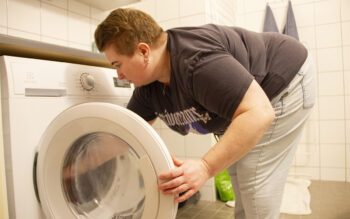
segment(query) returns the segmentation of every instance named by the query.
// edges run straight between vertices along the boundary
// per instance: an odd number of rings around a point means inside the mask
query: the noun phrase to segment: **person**
[[[183,160],[173,157],[175,168],[159,174],[159,189],[165,194],[174,195],[176,203],[185,201],[198,191],[207,180],[223,169],[228,168],[231,176],[236,196],[235,218],[278,218],[284,186],[302,132],[302,128],[315,101],[314,69],[307,49],[300,43],[291,37],[276,33],[258,33],[241,28],[211,24],[193,27],[181,27],[163,30],[151,16],[139,10],[128,8],[118,8],[110,13],[97,27],[95,34],[95,41],[98,48],[117,71],[118,78],[129,81],[135,85],[135,89],[127,107],[152,124],[158,117],[173,130],[183,135],[193,132],[200,134],[212,133],[220,137],[218,142],[201,158]]]

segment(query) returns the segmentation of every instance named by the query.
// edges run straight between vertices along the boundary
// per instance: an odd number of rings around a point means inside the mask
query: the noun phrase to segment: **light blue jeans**
[[[240,160],[228,168],[233,184],[236,197],[235,208],[235,219],[275,219],[279,218],[281,202],[284,188],[288,174],[291,165],[298,145],[300,141],[303,127],[310,114],[311,109],[315,102],[316,94],[316,87],[315,68],[309,54],[302,67],[286,89],[285,89],[276,97],[271,102],[275,110],[276,117],[271,126],[264,135],[259,143],[245,156]]]

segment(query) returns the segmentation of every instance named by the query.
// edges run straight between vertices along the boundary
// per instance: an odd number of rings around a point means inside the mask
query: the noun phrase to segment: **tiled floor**
[[[309,186],[311,197],[311,204],[312,214],[303,216],[282,214],[280,219],[350,219],[350,183],[323,181],[312,181],[310,188]],[[233,213],[234,209],[228,207],[222,202],[213,202],[201,201],[196,204],[187,204],[183,207],[179,209],[176,219],[234,219]]]

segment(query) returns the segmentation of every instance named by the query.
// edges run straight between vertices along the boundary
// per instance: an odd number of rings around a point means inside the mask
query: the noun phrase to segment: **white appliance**
[[[7,191],[10,219],[38,219],[49,218],[68,219],[72,218],[111,219],[174,219],[178,208],[172,197],[161,194],[158,189],[158,174],[173,167],[173,162],[164,144],[158,135],[148,124],[135,114],[124,108],[132,93],[132,89],[127,83],[123,83],[115,78],[115,70],[106,68],[60,62],[5,56],[0,57],[2,115]]]

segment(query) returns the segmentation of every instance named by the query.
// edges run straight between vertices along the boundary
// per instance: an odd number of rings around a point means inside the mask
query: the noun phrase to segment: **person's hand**
[[[178,158],[173,157],[173,161],[175,165],[175,168],[168,171],[164,172],[159,175],[160,182],[159,189],[165,194],[175,195],[177,197],[175,200],[177,203],[182,202],[186,200],[196,193],[199,189],[210,177],[207,165],[203,160],[187,160],[183,161],[176,159]],[[182,194],[179,196],[180,192]]]

